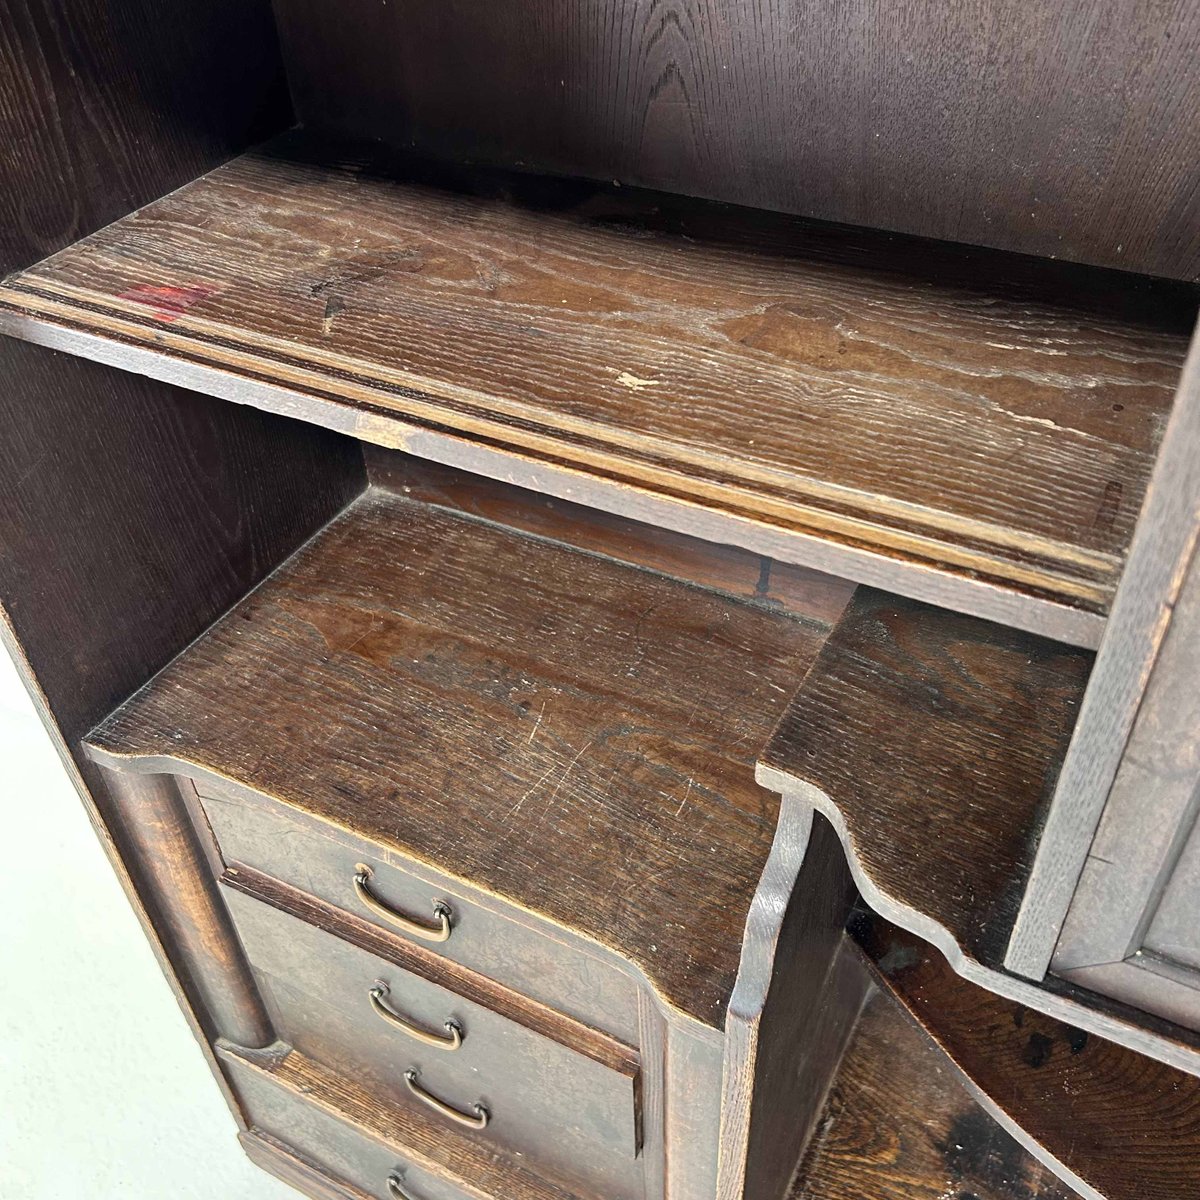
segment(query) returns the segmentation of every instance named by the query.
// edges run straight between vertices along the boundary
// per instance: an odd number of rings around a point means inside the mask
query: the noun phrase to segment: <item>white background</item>
[[[238,1145],[233,1119],[98,841],[85,812],[6,652],[0,647],[0,820],[5,845],[0,880],[0,1196],[7,1200],[60,1200],[67,1196],[101,1200],[296,1200],[297,1194],[251,1164]]]

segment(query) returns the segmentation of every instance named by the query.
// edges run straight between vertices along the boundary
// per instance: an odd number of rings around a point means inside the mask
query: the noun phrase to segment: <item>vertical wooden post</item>
[[[134,872],[142,877],[140,891],[146,899],[179,979],[211,1036],[222,1037],[245,1048],[263,1048],[277,1040],[197,832],[173,776],[135,774],[104,769],[104,778],[115,802],[115,813],[131,854],[127,858]]]

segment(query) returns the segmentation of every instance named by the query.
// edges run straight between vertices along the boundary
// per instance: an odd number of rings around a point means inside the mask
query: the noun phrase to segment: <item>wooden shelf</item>
[[[666,1004],[708,1026],[720,1028],[739,964],[746,917],[775,833],[778,800],[754,782],[754,759],[829,632],[820,617],[805,618],[372,488],[96,730],[88,740],[101,762],[234,782],[296,807],[605,945],[644,973]]]
[[[613,188],[496,174],[453,174],[318,144],[297,133],[236,160],[13,278],[0,289],[0,330],[641,520],[732,544],[1083,645],[1096,645],[1124,558],[1195,312],[1192,294],[1174,285]]]
[[[982,1104],[1032,1151],[1084,1195],[1145,1200],[1179,1200],[1194,1193],[1200,1141],[1200,1079],[971,985],[951,970],[943,957],[918,939],[877,919],[860,920],[855,934],[880,972],[880,982],[947,1058]]]
[[[1089,672],[1090,654],[1013,630],[866,589],[858,589],[761,758],[759,780],[782,793],[802,788],[840,830],[867,901],[885,916],[937,942],[953,959],[999,967]]]
[[[937,947],[961,976],[998,994],[1200,1076],[1200,1035],[1049,977],[1039,984],[1004,970],[1004,955],[1090,670],[1090,653],[980,620],[860,587],[849,603],[761,756],[756,776],[763,785],[827,816],[842,840],[858,890],[872,910]]]
[[[944,1056],[917,1030],[887,994],[877,993],[869,1002],[843,1058],[812,1141],[789,1197],[793,1200],[1015,1200],[1072,1200],[1073,1193],[981,1109],[945,1065]]]

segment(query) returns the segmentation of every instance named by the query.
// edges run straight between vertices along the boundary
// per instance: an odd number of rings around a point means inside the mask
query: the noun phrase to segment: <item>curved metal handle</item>
[[[481,1130],[486,1128],[491,1118],[489,1110],[482,1104],[477,1102],[471,1106],[475,1116],[464,1113],[436,1097],[419,1085],[419,1072],[413,1068],[405,1072],[404,1078],[409,1090],[415,1097],[441,1115],[470,1129]]]
[[[413,1024],[389,1005],[385,999],[390,993],[389,985],[384,980],[376,980],[368,994],[372,1007],[377,1014],[391,1025],[425,1045],[449,1051],[459,1050],[465,1036],[461,1025],[455,1020],[451,1019],[444,1022],[443,1027],[447,1032],[447,1037],[427,1031]]]
[[[396,912],[376,898],[369,889],[368,885],[373,873],[370,867],[361,863],[356,865],[354,879],[355,892],[361,902],[376,915],[394,925],[410,936],[436,943],[446,942],[452,931],[451,920],[452,912],[447,902],[441,899],[433,901],[433,910],[438,920],[437,925],[425,925]]]
[[[418,1200],[415,1196],[405,1188],[401,1175],[398,1171],[393,1171],[387,1178],[387,1183],[389,1194],[397,1200]]]

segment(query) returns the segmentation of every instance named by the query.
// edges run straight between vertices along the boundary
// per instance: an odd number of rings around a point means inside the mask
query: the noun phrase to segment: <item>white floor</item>
[[[5,1200],[59,1200],[66,1195],[105,1200],[294,1200],[298,1194],[251,1165],[237,1145],[233,1120],[67,778],[6,653],[0,647],[0,823],[5,851],[0,878],[0,1196]]]

